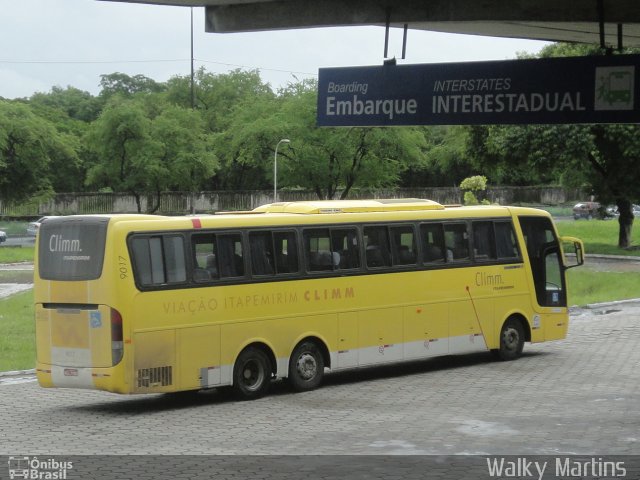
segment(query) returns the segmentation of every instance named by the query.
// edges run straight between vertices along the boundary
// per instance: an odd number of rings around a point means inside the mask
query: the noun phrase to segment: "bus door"
[[[536,309],[541,313],[533,319],[533,328],[543,327],[545,340],[564,338],[567,330],[567,320],[552,314],[563,311],[567,304],[566,282],[560,245],[555,233],[551,219],[544,217],[519,217],[530,263],[530,268],[538,306],[549,308]]]

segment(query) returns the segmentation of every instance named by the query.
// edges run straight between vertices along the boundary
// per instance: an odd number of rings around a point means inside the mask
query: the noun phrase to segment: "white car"
[[[0,230],[0,244],[3,243],[7,240],[7,235],[5,231]]]
[[[33,236],[35,237],[42,223],[49,218],[53,218],[53,216],[44,216],[33,222],[29,223],[26,230],[27,234],[28,235]]]

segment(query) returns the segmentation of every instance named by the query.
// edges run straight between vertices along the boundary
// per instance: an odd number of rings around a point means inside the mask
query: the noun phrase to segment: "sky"
[[[11,98],[28,97],[37,92],[48,92],[55,86],[64,88],[71,86],[98,95],[100,75],[118,72],[134,75],[142,74],[162,83],[175,75],[190,75],[191,9],[186,7],[160,6],[91,0],[0,0],[0,97]],[[205,33],[204,28],[204,8],[193,8],[195,69],[203,67],[209,72],[220,74],[236,69],[259,69],[263,80],[271,85],[274,90],[305,78],[316,78],[320,67],[382,65],[385,31],[383,27],[354,27],[326,28],[250,33]],[[518,52],[536,53],[544,46],[544,42],[447,34],[409,30],[406,59],[398,60],[398,64],[455,62],[514,59]],[[392,29],[390,34],[389,57],[400,57],[402,48],[402,29]]]

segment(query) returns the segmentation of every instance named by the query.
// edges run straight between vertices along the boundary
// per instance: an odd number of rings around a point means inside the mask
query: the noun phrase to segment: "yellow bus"
[[[583,244],[576,238],[559,238],[550,215],[542,210],[499,206],[446,206],[424,199],[396,200],[318,201],[269,204],[251,212],[179,217],[140,215],[101,215],[56,217],[43,222],[37,240],[34,284],[38,382],[44,387],[89,388],[121,393],[162,393],[231,386],[240,398],[252,399],[264,395],[273,379],[286,378],[296,392],[319,387],[326,372],[489,350],[503,361],[520,357],[524,343],[564,339],[568,325],[566,269],[583,263]]]

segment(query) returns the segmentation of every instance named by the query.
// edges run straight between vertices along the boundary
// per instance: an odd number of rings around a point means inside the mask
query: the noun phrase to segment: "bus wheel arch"
[[[499,348],[492,350],[493,355],[500,360],[505,361],[515,360],[521,356],[525,341],[531,341],[531,334],[528,323],[523,316],[516,314],[511,314],[502,325],[499,335]]]
[[[235,393],[240,399],[249,400],[260,398],[266,394],[270,386],[273,375],[276,370],[276,366],[275,357],[271,349],[266,345],[262,343],[253,343],[246,346],[237,357],[233,367],[232,380],[233,389]]]
[[[321,384],[323,379],[325,366],[330,366],[330,357],[328,349],[325,343],[320,339],[316,337],[307,337],[298,342],[291,354],[289,362],[288,377],[289,383],[295,391],[307,391],[315,389]]]

